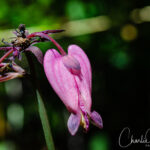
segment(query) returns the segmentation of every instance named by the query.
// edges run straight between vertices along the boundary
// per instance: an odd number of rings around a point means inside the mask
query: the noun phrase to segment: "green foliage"
[[[127,53],[123,51],[120,51],[112,55],[112,57],[110,59],[111,63],[116,67],[119,69],[123,69],[126,68],[130,61],[130,59]]]
[[[81,1],[70,0],[72,1],[68,1],[66,8],[67,15],[69,16],[70,20],[78,19],[82,19],[86,17],[86,13],[85,6]],[[74,13],[71,12],[74,11]]]
[[[94,136],[93,136],[89,144],[89,150],[109,150],[109,142],[107,136],[103,134],[98,134]]]

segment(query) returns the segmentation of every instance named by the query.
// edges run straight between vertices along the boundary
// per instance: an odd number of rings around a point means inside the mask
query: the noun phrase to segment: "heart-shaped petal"
[[[78,91],[74,75],[72,75],[69,71],[64,65],[62,59],[63,55],[62,57],[55,49],[51,49],[47,51],[44,57],[44,68],[46,75],[48,79],[48,80],[55,91],[66,106],[70,112],[72,112],[76,113],[78,109]]]

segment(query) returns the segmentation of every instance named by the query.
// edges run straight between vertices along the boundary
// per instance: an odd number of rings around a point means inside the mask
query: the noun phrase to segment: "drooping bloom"
[[[49,82],[53,88],[65,105],[70,113],[71,113],[70,117],[69,117],[67,125],[69,130],[72,135],[76,135],[75,134],[78,130],[80,123],[87,132],[89,128],[89,121],[90,121],[98,127],[102,129],[103,125],[101,117],[96,111],[91,112],[91,107],[92,103],[91,96],[91,86],[92,88],[91,82],[92,76],[90,63],[88,58],[84,52],[79,46],[75,45],[70,45],[68,49],[68,54],[64,54],[62,55],[55,50],[56,49],[51,49],[47,51],[44,57],[44,68],[47,78]]]
[[[21,77],[25,74],[25,70],[23,69],[19,66],[13,62],[12,64],[8,63],[1,63],[0,66],[0,82],[8,81],[8,80],[16,78]]]

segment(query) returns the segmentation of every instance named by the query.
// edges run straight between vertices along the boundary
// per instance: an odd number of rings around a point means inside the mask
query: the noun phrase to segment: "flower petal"
[[[101,116],[95,111],[93,111],[90,116],[93,124],[98,127],[101,128],[103,128],[103,122]]]
[[[68,53],[69,57],[70,55],[76,59],[80,64],[81,70],[81,74],[79,78],[76,75],[75,78],[76,82],[79,90],[81,94],[80,99],[80,101],[83,105],[84,104],[85,109],[88,113],[89,115],[91,111],[91,102],[92,104],[91,95],[91,77],[92,79],[91,68],[90,63],[88,58],[84,51],[78,46],[76,45],[71,45],[70,47],[69,45],[68,51],[69,55]]]
[[[25,51],[31,51],[36,57],[41,64],[43,64],[43,53],[42,52],[38,47],[34,46],[32,46],[28,47]]]
[[[75,135],[78,129],[80,124],[81,116],[78,114],[74,114],[72,113],[69,118],[68,120],[67,127],[68,125],[68,129],[71,134],[71,135]]]
[[[72,112],[76,113],[78,109],[78,94],[79,94],[77,89],[76,84],[74,77],[68,70],[64,65],[62,59],[63,55],[62,57],[55,49],[52,49],[47,51],[44,57],[44,68],[46,75],[48,79],[48,80],[55,91],[66,106],[70,112]]]
[[[85,53],[79,46],[75,45],[70,45],[68,48],[68,55],[71,55],[72,56],[79,61],[81,68],[81,73],[83,78],[85,78],[88,84],[90,90],[91,92],[91,81],[92,77],[91,68],[90,62],[86,54]]]
[[[84,105],[84,108],[89,115],[91,111],[92,100],[91,99],[91,92],[90,92],[88,83],[87,83],[85,78],[82,77],[82,81],[80,78],[76,77],[75,78],[76,82],[78,87],[78,89],[80,92],[79,100],[80,104],[80,108],[82,104],[83,107]]]

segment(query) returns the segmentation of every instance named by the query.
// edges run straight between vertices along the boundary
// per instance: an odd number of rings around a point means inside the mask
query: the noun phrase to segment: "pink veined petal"
[[[81,118],[80,114],[76,113],[78,114],[74,114],[72,113],[69,118],[68,120],[67,127],[68,125],[68,129],[71,134],[71,135],[75,135],[79,127]]]
[[[78,86],[78,88],[81,94],[81,98],[80,99],[84,105],[85,108],[89,115],[91,111],[91,106],[92,102],[91,97],[91,79],[92,77],[91,72],[91,68],[90,63],[88,58],[82,49],[76,45],[71,45],[70,47],[69,45],[68,51],[69,55],[73,56],[76,60],[77,59],[80,64],[81,68],[81,79],[76,76],[75,79]]]
[[[67,69],[64,65],[62,61],[62,57],[55,49],[51,49],[47,51],[44,57],[44,68],[46,75],[48,79],[48,80],[55,91],[66,106],[70,112],[76,113],[78,109],[78,93],[77,91],[75,82],[74,77]]]
[[[91,111],[92,100],[91,99],[91,94],[87,85],[87,81],[86,83],[85,79],[80,80],[80,79],[76,77],[77,78],[75,78],[79,88],[80,93],[81,93],[79,98],[80,104],[84,105],[84,108],[89,115]]]
[[[78,46],[76,45],[70,45],[68,48],[68,55],[74,56],[74,58],[75,58],[79,61],[81,68],[82,79],[83,78],[85,78],[88,84],[90,91],[91,93],[91,85],[92,75],[91,66],[88,58],[84,51]]]

